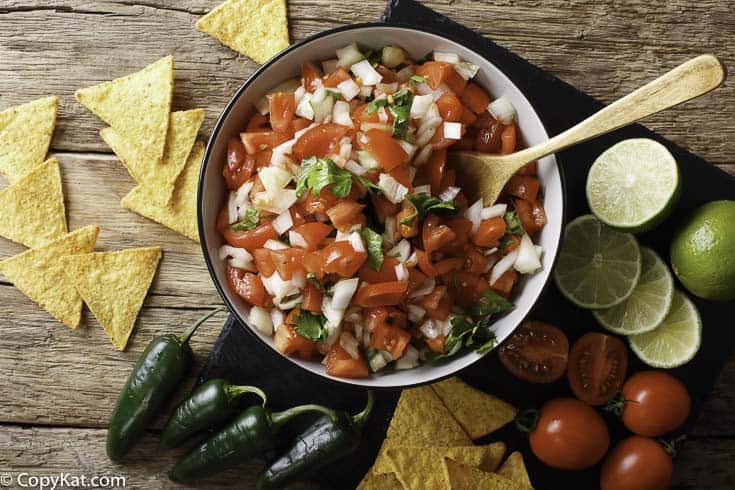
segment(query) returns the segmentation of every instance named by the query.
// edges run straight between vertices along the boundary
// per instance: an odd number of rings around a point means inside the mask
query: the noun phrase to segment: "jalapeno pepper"
[[[193,390],[189,397],[180,403],[171,416],[161,434],[161,444],[168,449],[176,447],[198,432],[218,425],[230,419],[235,413],[243,396],[249,393],[257,394],[265,404],[266,394],[255,386],[236,386],[221,378],[216,378],[207,381]]]
[[[195,323],[180,337],[173,334],[158,336],[151,341],[139,358],[119,396],[110,420],[107,434],[106,451],[109,458],[115,462],[119,461],[139,439],[158,413],[160,409],[169,399],[187,372],[192,362],[193,354],[188,344],[189,339],[201,324],[215,314],[226,310],[226,308],[219,308],[202,317]]]
[[[179,459],[169,474],[171,480],[181,482],[208,476],[236,465],[251,458],[259,456],[275,448],[277,431],[287,422],[302,413],[316,411],[324,413],[327,417],[336,421],[338,416],[336,412],[323,406],[307,404],[299,406],[280,412],[272,413],[260,405],[249,407],[213,436]]]
[[[358,447],[361,437],[361,428],[369,417],[373,407],[373,393],[369,390],[367,404],[361,412],[353,416],[344,412],[337,412],[337,418],[322,416],[301,434],[296,439],[285,453],[271,462],[257,482],[257,490],[270,490],[281,489],[287,485],[304,478],[320,468],[352,452]]]

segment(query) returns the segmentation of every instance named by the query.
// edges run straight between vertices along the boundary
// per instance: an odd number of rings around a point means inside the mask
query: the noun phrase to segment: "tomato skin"
[[[321,306],[323,298],[322,292],[317,289],[315,285],[310,282],[307,282],[304,292],[303,301],[301,307],[302,309],[318,314],[322,312]]]
[[[510,154],[515,152],[516,146],[516,127],[515,122],[508,126],[504,126],[501,135],[501,154]]]
[[[673,474],[673,463],[671,458],[660,444],[652,439],[639,436],[632,436],[617,444],[605,459],[601,469],[600,484],[601,490],[665,490],[670,484]]]
[[[510,296],[513,287],[518,278],[516,271],[512,269],[510,269],[501,276],[490,286],[491,289],[501,295],[507,298]]]
[[[389,256],[385,256],[379,272],[372,269],[368,264],[364,264],[359,270],[358,275],[361,281],[372,283],[388,282],[397,280],[395,269],[399,262],[396,258]]]
[[[333,226],[339,230],[345,231],[348,230],[357,224],[365,226],[366,222],[366,218],[362,211],[366,206],[351,200],[342,200],[326,211],[327,216],[329,216]]]
[[[441,118],[446,122],[459,122],[462,118],[464,107],[458,98],[454,95],[449,93],[444,93],[436,102]]]
[[[262,248],[266,241],[270,239],[277,240],[278,236],[270,222],[266,222],[251,230],[237,231],[232,231],[232,226],[226,226],[222,233],[225,239],[229,244],[235,247],[244,248],[251,253],[256,249]]]
[[[500,239],[505,234],[507,226],[503,217],[496,217],[481,221],[479,228],[472,236],[472,241],[476,246],[486,248],[496,247]]]
[[[227,163],[223,169],[223,173],[228,189],[233,190],[237,190],[243,184],[251,178],[255,165],[255,160],[247,154],[245,147],[238,138],[232,138],[228,141],[227,152]]]
[[[369,372],[367,364],[361,351],[359,359],[354,359],[337,341],[328,352],[326,358],[326,373],[331,376],[347,378],[365,378],[369,376]]]
[[[689,415],[691,407],[691,398],[685,386],[675,377],[665,372],[652,370],[639,372],[630,377],[624,384],[622,392],[625,403],[622,414],[622,420],[625,426],[633,433],[649,437],[656,437],[675,430],[685,422]]]
[[[427,84],[434,90],[438,89],[442,82],[446,80],[449,75],[449,70],[453,70],[452,65],[444,62],[428,61],[419,66],[416,67],[416,75],[426,77],[427,79]]]
[[[407,346],[411,339],[409,332],[401,328],[384,324],[379,324],[373,329],[370,341],[370,346],[376,349],[389,352],[394,360],[402,356]]]
[[[348,241],[339,241],[331,244],[320,251],[322,260],[324,273],[329,274],[337,274],[341,277],[346,278],[352,278],[358,270],[363,264],[367,258],[366,252],[356,252]]]
[[[469,82],[461,98],[463,104],[469,108],[472,111],[477,114],[481,113],[485,111],[490,102],[490,98],[486,91],[476,84],[477,83]]]
[[[296,106],[293,92],[280,92],[267,95],[269,105],[270,123],[274,131],[281,132],[289,132],[293,119]]]
[[[487,153],[498,153],[501,148],[501,142],[502,124],[493,120],[489,128],[480,128],[474,141],[474,150]]]
[[[445,245],[449,244],[455,240],[457,236],[455,232],[448,226],[440,223],[439,217],[435,215],[429,215],[424,221],[422,232],[422,239],[424,247],[426,253],[429,254]]]
[[[322,124],[306,131],[297,141],[293,146],[292,153],[299,161],[310,156],[323,157],[335,149],[342,137],[346,135],[349,130],[348,127],[337,124],[327,123],[329,124]]]
[[[252,305],[263,306],[270,304],[271,300],[264,287],[258,275],[228,266],[226,268],[226,274],[232,291]]]
[[[543,205],[538,201],[531,202],[524,199],[518,199],[515,204],[515,209],[522,225],[524,229],[529,235],[533,235],[542,230],[547,223],[547,217]]]
[[[271,150],[275,147],[288,140],[289,136],[284,133],[281,133],[273,131],[256,131],[252,132],[244,132],[240,133],[241,140],[248,154],[254,155],[265,150]]]
[[[439,194],[442,181],[444,176],[446,164],[446,149],[441,149],[433,152],[428,161],[419,171],[417,177],[421,183],[430,184],[432,195]]]
[[[378,129],[370,129],[365,134],[367,140],[364,146],[366,151],[370,152],[377,160],[380,165],[384,170],[389,171],[396,167],[405,163],[408,161],[408,155],[398,142],[389,134]]]
[[[321,79],[321,71],[314,63],[310,62],[302,63],[301,70],[301,78],[304,86],[308,91],[312,92],[316,90],[320,85]]]
[[[307,223],[304,223],[293,228],[294,232],[302,236],[307,244],[306,250],[311,251],[316,250],[318,246],[331,232],[333,228],[327,224],[319,222],[311,222]]]
[[[359,306],[366,307],[372,307],[396,305],[402,302],[406,295],[408,285],[408,281],[392,281],[372,284],[365,283],[359,287],[354,297],[353,302]]]
[[[275,348],[284,354],[294,356],[307,361],[313,357],[315,349],[315,342],[296,333],[292,325],[288,323],[284,323],[283,325],[279,326],[275,333],[273,340]]]
[[[626,345],[619,339],[613,336],[595,332],[591,332],[584,335],[575,342],[570,351],[568,360],[567,377],[571,388],[576,397],[588,404],[595,406],[601,405],[612,399],[623,384],[627,370],[628,357]]]
[[[341,83],[352,78],[350,75],[343,67],[338,67],[335,71],[326,76],[323,82],[323,86],[332,88],[337,87]]]
[[[581,470],[592,467],[602,459],[609,447],[609,433],[604,421],[600,415],[588,405],[578,400],[570,398],[558,398],[545,403],[542,407],[535,429],[530,433],[529,440],[532,451],[542,462],[554,468],[566,470]]]
[[[501,345],[498,351],[500,361],[507,370],[518,378],[533,383],[549,383],[560,379],[564,374],[567,364],[569,345],[566,335],[558,328],[548,323],[537,321],[526,321]]]

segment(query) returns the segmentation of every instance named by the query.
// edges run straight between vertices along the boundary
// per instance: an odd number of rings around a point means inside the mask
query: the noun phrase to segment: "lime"
[[[585,215],[575,219],[566,226],[562,246],[554,273],[555,281],[560,290],[570,301],[584,308],[609,308],[626,300],[632,293],[639,279],[641,271],[641,257],[637,241],[633,235],[617,231],[603,224],[592,215]]]
[[[674,281],[672,275],[664,261],[652,250],[645,247],[641,247],[642,266],[640,279],[631,296],[623,302],[611,308],[592,311],[593,315],[604,328],[618,334],[627,335],[643,333],[653,330],[661,324],[669,312],[671,307],[674,291]]]
[[[700,317],[695,305],[683,292],[676,290],[674,294],[671,310],[660,326],[650,332],[629,336],[631,349],[643,362],[651,366],[661,368],[673,368],[689,362],[696,354],[700,348],[702,324]]]
[[[662,145],[654,140],[639,138],[621,141],[608,149],[596,159],[589,172],[587,179],[586,191],[590,209],[601,221],[619,230],[635,233],[651,229],[665,218],[674,205],[679,193],[679,175],[677,163],[669,151]]]
[[[713,201],[702,206],[696,210],[676,233],[671,244],[671,260],[674,273],[688,290],[694,295],[711,300],[735,300],[735,201]]]

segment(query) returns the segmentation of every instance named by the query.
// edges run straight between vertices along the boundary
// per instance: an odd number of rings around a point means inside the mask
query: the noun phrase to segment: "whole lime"
[[[711,300],[735,300],[735,201],[722,200],[708,203],[697,209],[676,233],[673,239],[670,252],[673,271],[685,287],[694,295]]]

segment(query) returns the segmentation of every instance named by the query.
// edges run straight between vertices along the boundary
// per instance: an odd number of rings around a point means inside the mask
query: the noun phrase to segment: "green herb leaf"
[[[295,317],[294,321],[296,322],[294,329],[295,332],[303,337],[316,341],[324,341],[327,335],[326,326],[326,317],[323,315],[316,315],[304,309],[299,309],[299,315]]]
[[[367,227],[366,227],[360,232],[365,241],[368,254],[368,264],[374,271],[380,271],[384,258],[382,247],[382,236],[373,230]]]
[[[392,129],[392,136],[401,139],[405,139],[408,131],[410,111],[410,104],[408,105],[394,105],[389,108],[390,112],[393,114],[394,118]]]
[[[513,243],[513,239],[507,234],[506,234],[501,237],[499,244],[499,248],[502,252],[503,251],[507,248]]]
[[[403,218],[399,221],[399,224],[407,226],[412,226],[414,221],[418,216],[418,212],[416,207],[414,205],[414,211],[412,214],[407,216]]]
[[[496,346],[497,342],[494,332],[491,331],[489,323],[490,321],[489,316],[484,319],[476,322],[472,330],[465,343],[467,347],[472,349],[481,354],[488,352]]]
[[[421,83],[425,83],[429,80],[424,76],[416,75],[412,75],[409,80],[408,82],[409,86],[414,86]]]
[[[370,64],[373,66],[380,64],[382,57],[382,50],[377,50],[375,51],[369,51],[366,55],[366,57]]]
[[[245,214],[242,220],[238,222],[231,225],[232,231],[244,231],[254,229],[258,224],[260,219],[258,210],[255,208],[249,208],[245,210]]]
[[[477,304],[469,309],[468,313],[474,317],[482,317],[507,311],[514,307],[513,303],[496,293],[490,289],[486,289]]]
[[[456,214],[459,210],[453,201],[445,202],[436,197],[425,193],[407,195],[406,198],[414,207],[422,219],[429,213],[444,215]]]
[[[352,175],[349,171],[339,168],[331,159],[325,158],[318,159],[314,156],[306,158],[302,161],[299,175],[297,180],[296,193],[299,198],[308,190],[317,195],[326,185],[331,185],[330,190],[336,197],[342,198],[347,196],[350,192],[352,181]]]
[[[474,326],[469,320],[461,316],[455,316],[450,319],[452,327],[444,342],[444,353],[438,353],[431,351],[425,352],[425,357],[427,361],[432,361],[453,356],[459,352],[463,345],[466,337],[471,334]]]
[[[372,114],[379,110],[380,107],[386,107],[389,105],[389,101],[387,97],[382,98],[373,100],[368,104],[367,109],[368,114]]]
[[[384,191],[378,186],[364,177],[359,175],[354,175],[358,180],[368,191],[376,193],[382,195]]]
[[[506,225],[507,232],[512,234],[519,235],[523,235],[524,231],[517,213],[516,211],[510,211],[505,213],[504,218]]]
[[[421,59],[417,60],[417,64],[422,64],[428,61],[434,60],[433,59],[433,57],[434,53],[432,49],[431,51],[427,52]]]

